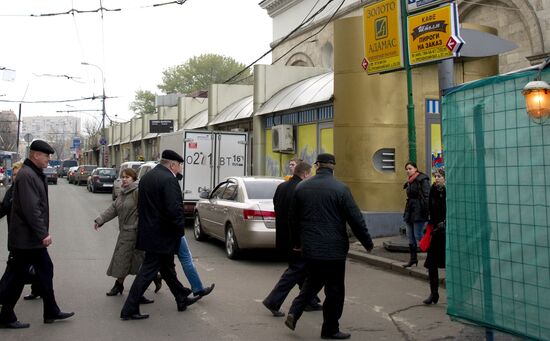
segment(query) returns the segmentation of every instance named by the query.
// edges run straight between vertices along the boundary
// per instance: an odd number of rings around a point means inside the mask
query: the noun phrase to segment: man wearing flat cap
[[[188,288],[184,287],[177,277],[175,269],[174,256],[178,252],[185,225],[182,193],[178,181],[178,175],[181,176],[183,159],[179,154],[172,150],[164,150],[158,165],[139,180],[139,189],[138,212],[139,216],[136,248],[145,251],[145,258],[131,288],[127,299],[121,311],[120,318],[124,320],[136,320],[148,318],[149,314],[140,314],[139,303],[140,299],[159,271],[163,279],[167,284],[175,298],[178,311],[185,311],[187,306],[196,302],[200,297],[187,297],[193,292]]]
[[[46,248],[52,244],[52,238],[49,233],[49,219],[48,188],[43,169],[47,167],[50,156],[55,152],[47,142],[40,140],[36,140],[31,143],[28,157],[19,171],[14,185],[11,218],[8,228],[8,247],[10,254],[7,267],[4,276],[7,280],[4,293],[5,297],[0,314],[0,328],[20,329],[29,327],[28,323],[19,322],[14,312],[14,308],[24,287],[30,266],[34,267],[38,284],[41,290],[43,301],[43,315],[44,323],[51,323],[55,321],[72,317],[74,313],[66,313],[61,311],[56,302],[53,287],[53,264]]]
[[[294,330],[297,322],[309,302],[324,286],[326,296],[323,306],[323,323],[321,331],[321,339],[345,339],[350,338],[350,333],[341,332],[339,328],[339,320],[343,311],[345,292],[345,266],[349,245],[346,223],[350,226],[352,231],[367,251],[372,250],[373,244],[362,215],[352,196],[351,192],[347,186],[333,177],[333,172],[336,162],[334,155],[326,153],[318,154],[315,164],[317,168],[316,175],[306,181],[302,181],[296,186],[289,214],[290,224],[293,228],[291,237],[294,249],[302,251],[302,255],[306,260],[306,279],[299,294],[292,303],[285,322],[286,326]]]

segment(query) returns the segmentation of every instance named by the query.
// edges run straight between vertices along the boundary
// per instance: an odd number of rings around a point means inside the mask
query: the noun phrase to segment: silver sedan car
[[[225,249],[228,258],[233,259],[238,257],[242,249],[263,248],[275,248],[275,216],[273,202],[273,197],[277,187],[285,179],[272,177],[230,177],[225,179],[210,192],[201,192],[201,198],[197,203],[195,208],[194,229],[194,239],[201,241],[211,237],[225,242]]]

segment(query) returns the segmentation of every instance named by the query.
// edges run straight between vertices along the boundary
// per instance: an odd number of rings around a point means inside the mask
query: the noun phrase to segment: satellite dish
[[[24,141],[28,143],[30,143],[33,139],[33,135],[30,133],[28,133],[24,135]]]

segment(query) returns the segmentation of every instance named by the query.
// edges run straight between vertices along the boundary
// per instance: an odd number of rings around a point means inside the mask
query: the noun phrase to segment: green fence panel
[[[447,215],[446,284],[448,300],[448,314],[452,317],[533,339],[550,340],[550,121],[540,124],[533,122],[526,113],[522,88],[538,74],[532,70],[508,75],[497,76],[463,85],[446,94],[442,102],[442,122],[447,181]],[[550,72],[542,72],[542,80],[550,81]]]

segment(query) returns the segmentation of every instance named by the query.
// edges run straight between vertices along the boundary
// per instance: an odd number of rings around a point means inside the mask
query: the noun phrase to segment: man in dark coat
[[[149,318],[148,314],[141,314],[139,310],[139,300],[159,271],[176,300],[178,311],[183,311],[190,305],[197,301],[200,297],[187,297],[193,292],[188,288],[184,287],[178,279],[175,271],[174,256],[178,252],[185,225],[182,194],[176,175],[181,174],[183,165],[183,157],[171,150],[164,150],[159,164],[139,180],[139,189],[138,212],[139,216],[137,242],[136,248],[146,252],[144,261],[133,283],[120,316],[124,320]]]
[[[293,330],[296,324],[308,302],[324,287],[326,296],[323,306],[323,314],[324,320],[321,332],[321,339],[346,339],[350,337],[350,333],[344,333],[339,330],[339,319],[342,315],[345,295],[345,264],[349,246],[349,242],[346,225],[346,221],[355,235],[368,252],[372,250],[373,244],[361,212],[357,206],[348,187],[333,177],[335,159],[333,155],[324,153],[318,155],[316,163],[317,171],[315,176],[298,184],[296,187],[290,210],[290,221],[293,228],[292,235],[292,241],[294,249],[301,249],[306,262],[307,277],[299,295],[294,299],[285,322],[286,326]]]
[[[299,251],[293,250],[291,245],[290,234],[291,228],[288,215],[292,198],[297,184],[301,181],[309,177],[311,173],[311,165],[306,162],[299,162],[293,169],[294,175],[289,181],[282,183],[278,186],[273,199],[276,218],[276,246],[280,253],[284,253],[288,258],[288,267],[283,274],[271,292],[262,302],[265,307],[276,317],[281,317],[285,314],[279,310],[291,289],[298,284],[301,289],[306,276],[305,265],[306,263]],[[320,300],[315,296],[305,310],[321,310]]]
[[[34,267],[43,298],[43,313],[44,323],[52,323],[56,320],[70,318],[74,313],[61,312],[56,302],[53,287],[53,264],[47,250],[52,243],[52,238],[49,233],[49,216],[48,193],[46,178],[41,169],[48,167],[49,155],[54,153],[53,148],[44,141],[36,140],[30,144],[29,157],[24,161],[24,165],[18,173],[17,179],[14,183],[12,206],[8,228],[8,247],[10,254],[6,271],[11,273],[4,275],[7,279],[4,295],[4,300],[0,314],[0,327],[13,329],[28,328],[30,324],[19,322],[14,312],[14,308],[20,296],[28,276],[28,272],[31,265]]]

